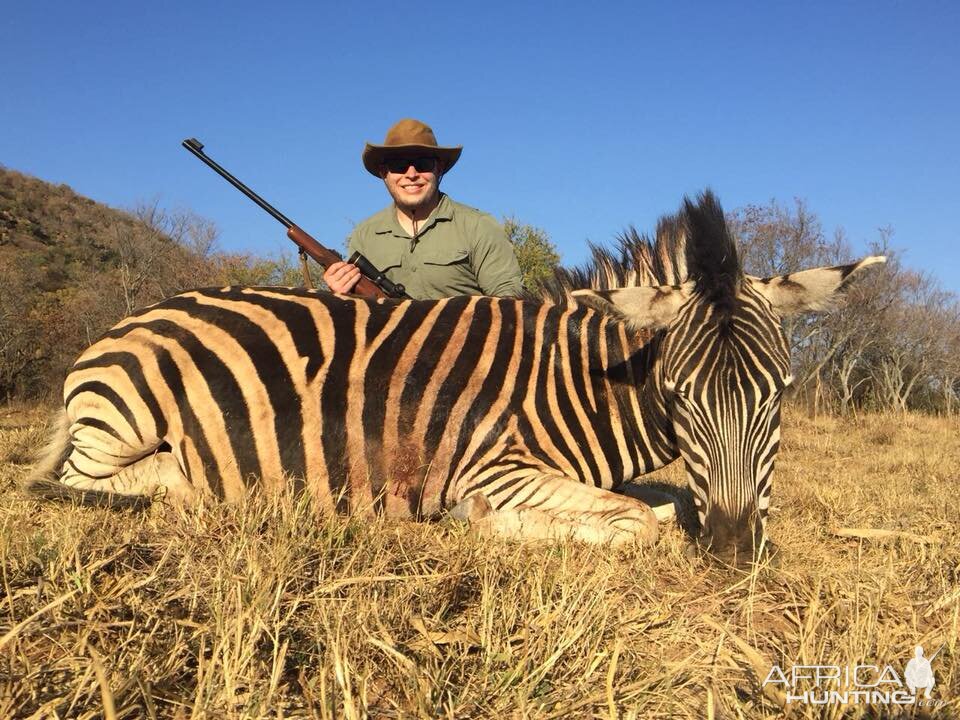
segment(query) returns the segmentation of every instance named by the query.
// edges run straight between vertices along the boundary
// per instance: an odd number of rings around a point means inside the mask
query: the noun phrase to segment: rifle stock
[[[297,225],[291,224],[287,230],[288,237],[301,248],[301,250],[317,262],[325,267],[343,260],[340,255],[322,245]],[[360,279],[354,287],[353,293],[365,297],[378,298],[389,297],[386,293],[365,275],[361,275]]]

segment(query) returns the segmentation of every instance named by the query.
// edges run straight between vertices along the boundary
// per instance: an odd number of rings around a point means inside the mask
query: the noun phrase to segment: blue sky
[[[960,292],[957,211],[960,171],[960,4],[954,2],[536,3],[310,3],[114,2],[58,3],[37,0],[6,5],[0,30],[3,111],[0,115],[0,163],[121,208],[152,200],[167,208],[188,208],[214,221],[221,230],[221,247],[276,254],[289,246],[280,226],[180,147],[182,138],[196,136],[208,153],[323,243],[340,250],[352,226],[388,203],[386,191],[359,163],[364,140],[380,142],[394,120],[411,115],[432,124],[441,143],[464,145],[462,160],[443,182],[451,197],[501,217],[508,214],[546,229],[569,264],[584,260],[587,240],[606,243],[629,223],[650,231],[659,215],[676,210],[682,195],[712,186],[727,208],[802,197],[830,233],[840,224],[859,251],[888,224],[909,265],[935,273],[947,288]]]

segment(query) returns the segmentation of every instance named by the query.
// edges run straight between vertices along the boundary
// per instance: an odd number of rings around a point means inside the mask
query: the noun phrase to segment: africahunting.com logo
[[[933,698],[931,694],[935,686],[935,675],[931,665],[942,647],[928,658],[921,646],[916,646],[913,657],[907,662],[901,674],[891,665],[880,666],[871,664],[839,665],[825,664],[792,666],[785,669],[775,664],[763,682],[764,686],[771,685],[784,692],[788,703],[803,703],[816,705],[849,704],[916,705],[934,709],[944,704],[944,700]]]

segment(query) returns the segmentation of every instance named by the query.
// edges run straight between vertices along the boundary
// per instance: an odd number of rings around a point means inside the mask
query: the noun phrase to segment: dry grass
[[[684,557],[686,537],[678,527],[668,526],[656,548],[615,552],[574,545],[524,546],[474,538],[458,526],[336,518],[318,521],[290,498],[178,514],[159,507],[143,515],[37,504],[18,495],[14,487],[42,433],[42,416],[35,410],[10,408],[0,413],[0,717],[506,717],[780,717],[777,693],[761,693],[757,679],[774,663],[892,664],[899,672],[918,642],[929,651],[945,644],[934,665],[941,716],[960,716],[960,671],[956,662],[960,616],[960,544],[956,536],[960,489],[960,435],[957,421],[913,416],[872,416],[853,421],[804,418],[788,412],[774,495],[772,535],[781,547],[781,565],[745,575]],[[885,709],[791,704],[787,711],[797,717],[887,716]],[[865,539],[835,534],[842,528],[892,531]],[[667,482],[682,483],[678,466],[658,474]]]

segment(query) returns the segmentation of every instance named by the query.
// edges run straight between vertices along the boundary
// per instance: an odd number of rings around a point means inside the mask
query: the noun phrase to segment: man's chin
[[[426,206],[427,204],[428,197],[425,196],[414,199],[408,198],[399,198],[395,199],[396,204],[403,210],[410,211],[416,211]]]

